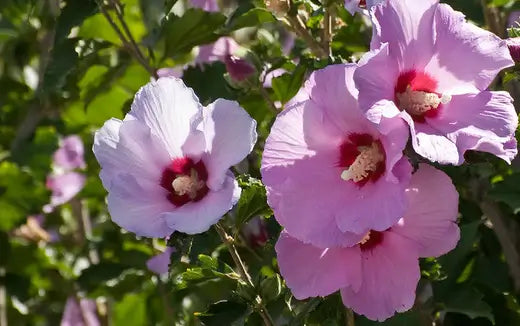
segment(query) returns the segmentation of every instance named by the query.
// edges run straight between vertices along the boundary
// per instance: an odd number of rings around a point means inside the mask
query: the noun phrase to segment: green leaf
[[[239,184],[243,190],[237,206],[236,213],[236,222],[238,226],[248,222],[252,218],[256,216],[270,216],[272,212],[267,203],[266,191],[264,186],[260,180],[253,178],[248,175],[243,175],[239,177]]]
[[[114,307],[112,325],[117,326],[140,325],[145,325],[149,324],[148,321],[146,309],[147,298],[142,294],[128,294],[124,296],[122,301],[116,303]]]
[[[295,96],[301,87],[305,76],[306,67],[302,65],[297,66],[293,73],[286,73],[272,80],[272,87],[278,99],[284,104],[286,103]]]
[[[208,310],[203,313],[197,314],[203,325],[208,326],[234,326],[243,325],[246,313],[248,309],[247,305],[238,302],[230,301],[223,300],[215,303],[209,306]]]
[[[218,260],[209,256],[202,254],[201,253],[198,257],[200,264],[201,262],[201,267],[207,269],[216,270],[218,267]]]
[[[459,313],[466,315],[472,319],[480,317],[488,318],[494,325],[494,317],[490,306],[482,300],[483,296],[480,292],[473,288],[464,287],[452,292],[445,303],[445,311]]]
[[[117,263],[107,262],[103,262],[96,265],[92,265],[85,269],[80,276],[77,281],[80,286],[85,289],[93,289],[100,285],[104,284],[105,282],[118,277],[126,270],[128,269],[128,266]]]
[[[272,13],[262,8],[254,8],[237,17],[233,17],[229,20],[225,29],[229,32],[242,28],[247,27],[258,27],[263,24],[272,22],[276,21]]]
[[[281,294],[282,288],[282,282],[281,278],[279,274],[275,274],[275,275],[265,279],[261,281],[260,286],[260,294],[262,298],[265,302],[269,302],[274,300]]]
[[[72,73],[78,61],[78,54],[75,50],[77,42],[77,39],[66,39],[54,46],[51,54],[51,58],[44,74],[42,92],[47,93],[57,92],[62,89],[66,82],[67,77]]]
[[[520,173],[515,173],[505,177],[504,180],[493,185],[493,188],[488,192],[489,197],[497,201],[502,202],[509,206],[515,214],[520,212]]]
[[[164,25],[161,35],[164,37],[166,50],[165,56],[180,56],[190,51],[194,47],[198,45],[210,43],[216,41],[221,35],[217,32],[222,26],[225,21],[225,16],[219,13],[213,13],[207,12],[201,9],[191,8],[185,12],[183,16],[179,17],[173,14],[169,15],[167,20]]]
[[[83,0],[79,1],[75,0],[68,0],[65,6],[61,11],[60,15],[58,18],[56,27],[55,44],[59,43],[68,36],[72,28],[79,25],[88,17],[95,14],[98,10],[98,6],[94,0]]]

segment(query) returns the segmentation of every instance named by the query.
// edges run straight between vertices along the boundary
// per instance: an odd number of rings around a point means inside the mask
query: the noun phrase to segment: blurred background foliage
[[[68,297],[94,299],[102,325],[262,325],[256,300],[261,297],[276,325],[345,325],[348,317],[338,294],[302,301],[294,299],[278,273],[274,245],[280,229],[266,203],[265,191],[259,179],[259,165],[262,147],[278,108],[294,96],[310,72],[332,63],[355,61],[368,47],[371,29],[361,14],[351,16],[338,1],[303,0],[293,1],[285,18],[278,10],[274,16],[261,0],[219,0],[220,12],[206,12],[180,0],[0,0],[0,325],[59,325]],[[231,256],[214,229],[196,236],[173,234],[168,243],[177,250],[172,254],[169,274],[157,275],[146,268],[146,261],[166,248],[165,240],[136,238],[111,222],[105,204],[105,192],[98,177],[99,167],[91,151],[93,132],[111,117],[122,118],[129,109],[134,93],[155,75],[157,68],[184,67],[183,81],[207,104],[219,97],[237,100],[259,123],[259,140],[254,152],[234,169],[244,190],[238,206],[224,219],[223,228],[231,235],[252,276],[252,285],[239,280]],[[520,165],[517,159],[511,167],[490,155],[470,152],[463,167],[442,167],[453,179],[461,195],[460,208],[461,241],[456,249],[443,257],[421,260],[422,276],[414,309],[386,321],[383,325],[520,325],[520,240],[519,225],[520,199]],[[85,168],[79,171],[86,176],[86,184],[79,194],[50,213],[42,214],[42,207],[49,202],[50,192],[46,185],[46,176],[52,172],[52,156],[64,136],[78,134],[85,144]],[[447,0],[472,21],[506,38],[509,14],[520,9],[520,2],[508,0]],[[243,81],[231,79],[224,62],[194,64],[198,46],[214,42],[222,36],[232,36],[243,48],[243,58],[254,67],[254,73]],[[307,35],[317,43],[323,30],[324,7],[333,8],[336,15],[331,41],[332,54],[324,55],[299,32],[293,46],[286,48],[293,36],[290,26],[299,9]],[[519,70],[517,66],[507,71],[494,84],[494,88],[508,90],[519,101]],[[31,224],[29,216],[45,215],[42,231],[56,236],[52,241]],[[281,67],[287,71],[264,88],[265,73]],[[356,325],[365,326],[377,324],[357,315]],[[19,231],[24,227],[32,230],[29,234]]]

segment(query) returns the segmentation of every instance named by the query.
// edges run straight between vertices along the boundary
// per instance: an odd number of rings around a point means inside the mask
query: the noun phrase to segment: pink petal
[[[62,141],[59,149],[54,153],[53,158],[53,163],[57,166],[66,169],[85,168],[84,153],[84,148],[83,143],[80,137],[76,135],[70,135],[72,136],[65,137]]]
[[[169,270],[170,258],[172,253],[175,252],[175,248],[169,247],[167,247],[164,252],[161,253],[150,258],[146,263],[147,268],[154,273],[159,274],[157,275],[167,274]]]
[[[499,72],[503,69],[514,65],[505,42],[492,33],[466,22],[463,14],[455,11],[448,5],[440,3],[435,14],[436,41],[432,60],[426,67],[426,72],[438,80],[438,92],[442,93],[459,94],[486,89]]]
[[[46,182],[46,185],[48,189],[52,190],[52,193],[50,201],[50,206],[55,207],[64,204],[70,200],[79,193],[84,186],[86,181],[86,177],[82,174],[75,172],[69,172],[59,175],[49,175]]]
[[[219,8],[216,0],[190,0],[191,4],[193,7],[202,9],[209,12],[218,12]]]
[[[67,299],[60,326],[97,326],[101,325],[99,318],[97,314],[97,309],[95,301],[90,299],[78,299],[72,296]]]
[[[164,77],[171,77],[182,78],[184,70],[184,67],[175,67],[173,68],[161,68],[156,71],[158,72],[156,72],[159,78]]]
[[[166,213],[162,216],[167,222],[169,228],[182,232],[190,234],[201,233],[206,231],[214,224],[222,218],[224,214],[228,212],[236,203],[240,197],[241,189],[238,185],[232,173],[228,172],[221,189],[217,191],[211,191],[201,200],[197,202],[191,202]]]
[[[139,184],[135,177],[129,174],[125,174],[121,173],[112,179],[111,188],[108,195],[108,208],[113,222],[114,222],[123,228],[140,236],[162,238],[167,236],[176,231],[168,227],[164,218],[164,213],[176,209],[166,198],[165,190],[152,182],[145,183],[141,179]]]
[[[235,55],[235,53],[240,47],[232,38],[228,37],[221,37],[214,43],[207,45],[200,46],[198,55],[195,61],[195,63],[200,65],[206,63],[217,61],[224,61],[225,57],[231,55]]]
[[[392,231],[416,242],[419,246],[418,254],[422,257],[436,257],[442,255],[455,248],[460,236],[458,227],[456,223],[458,212],[458,193],[452,183],[450,178],[445,173],[426,164],[420,164],[418,171],[413,175],[410,185],[407,191],[410,205],[404,217],[400,220],[398,224],[392,227]]]
[[[330,248],[322,249],[299,241],[293,238],[286,232],[282,232],[276,245],[276,249],[280,271],[292,293],[299,300],[315,296],[325,296],[335,292],[341,288],[349,286],[355,289],[359,288],[361,284],[361,257],[359,247],[357,246],[350,248]]]
[[[206,147],[206,155],[203,160],[208,170],[208,186],[213,190],[219,190],[229,168],[243,160],[252,150],[257,140],[256,123],[245,110],[241,108],[237,102],[221,99],[214,102],[204,109],[204,131]]]
[[[130,112],[124,120],[136,119],[150,128],[151,132],[157,136],[165,146],[171,158],[178,157],[183,157],[188,152],[195,154],[203,152],[203,136],[201,132],[194,130],[193,126],[198,124],[202,119],[202,107],[192,89],[185,86],[181,80],[172,77],[160,79],[149,83],[140,89],[136,95]]]
[[[420,274],[416,244],[398,234],[391,232],[385,232],[381,243],[372,249],[362,251],[362,272],[363,278],[361,286],[358,290],[354,288],[344,287],[341,291],[343,302],[346,306],[351,308],[357,313],[365,315],[369,319],[382,321],[392,316],[396,312],[403,312],[409,310],[414,304],[416,287],[420,278]]]
[[[371,14],[373,23],[373,35],[371,45],[371,49],[378,49],[384,42],[389,42],[389,54],[399,62],[399,69],[403,71],[423,66],[430,61],[434,43],[434,29],[433,31],[434,14],[439,0],[389,0],[375,7]]]
[[[235,56],[227,55],[224,60],[227,71],[232,79],[236,81],[244,81],[255,73],[255,67],[247,61],[241,58]]]

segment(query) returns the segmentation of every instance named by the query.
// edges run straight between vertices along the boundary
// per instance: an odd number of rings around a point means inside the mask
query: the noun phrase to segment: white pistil
[[[370,146],[359,146],[358,149],[360,153],[356,158],[354,162],[348,169],[344,170],[341,174],[341,178],[346,181],[351,180],[355,182],[361,181],[368,177],[371,173],[376,171],[379,163],[384,161],[384,156],[379,145],[375,142]]]
[[[412,90],[410,86],[408,86],[405,91],[406,92],[396,94],[399,105],[401,109],[405,110],[409,113],[413,115],[420,115],[430,110],[438,108],[440,104],[446,104],[451,100],[451,96],[446,94],[441,97],[435,93],[431,93],[422,91],[418,91]]]
[[[187,194],[192,200],[196,198],[198,191],[203,188],[205,184],[204,181],[200,180],[199,179],[197,171],[195,169],[191,169],[190,175],[185,175],[179,176],[172,181],[172,187],[176,194],[180,196]]]

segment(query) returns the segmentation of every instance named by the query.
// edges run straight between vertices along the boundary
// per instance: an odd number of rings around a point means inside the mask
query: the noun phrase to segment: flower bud
[[[520,37],[514,37],[516,38],[512,38],[506,39],[506,43],[510,52],[511,56],[516,63],[520,63]]]
[[[255,72],[255,68],[251,64],[245,60],[235,56],[229,55],[225,58],[224,62],[227,70],[232,79],[236,81],[243,81],[249,77]]]

